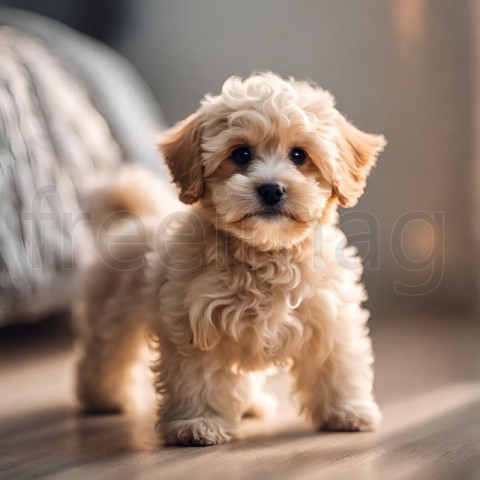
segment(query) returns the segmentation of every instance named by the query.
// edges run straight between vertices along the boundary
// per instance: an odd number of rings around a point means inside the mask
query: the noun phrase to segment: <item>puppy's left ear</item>
[[[341,205],[347,207],[354,206],[363,193],[366,183],[366,179],[371,169],[375,164],[378,155],[384,148],[387,142],[383,136],[370,134],[361,131],[345,119],[343,115],[339,114],[338,122],[339,136],[337,142],[339,152],[339,156],[333,183],[333,192],[338,198]]]
[[[198,111],[185,119],[178,123],[164,134],[157,145],[159,150],[163,155],[166,163],[169,168],[175,183],[180,189],[179,199],[186,204],[192,204],[201,198],[204,189],[203,168],[201,162],[200,142],[201,136],[202,114]]]

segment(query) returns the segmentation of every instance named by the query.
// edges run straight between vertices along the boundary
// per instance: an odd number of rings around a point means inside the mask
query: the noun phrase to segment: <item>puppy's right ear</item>
[[[345,207],[350,207],[355,205],[360,197],[363,193],[366,183],[367,176],[374,165],[377,159],[378,154],[383,150],[386,144],[385,138],[381,135],[375,135],[363,132],[347,121],[345,117],[340,114],[338,120],[339,137],[337,142],[339,153],[338,166],[333,184],[333,190],[340,202]]]
[[[200,146],[202,117],[202,113],[196,112],[184,120],[178,123],[163,135],[157,147],[163,155],[166,163],[173,177],[173,180],[180,189],[179,199],[186,204],[193,204],[201,198],[204,189],[203,168],[201,163]]]

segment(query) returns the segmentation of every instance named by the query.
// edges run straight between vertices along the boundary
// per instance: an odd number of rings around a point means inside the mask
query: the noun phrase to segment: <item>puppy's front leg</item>
[[[250,385],[246,378],[232,371],[232,368],[225,365],[221,358],[213,358],[213,353],[197,350],[185,355],[177,351],[174,345],[161,343],[161,359],[155,369],[156,377],[156,390],[160,397],[160,404],[158,428],[166,443],[190,446],[207,446],[229,442],[242,415],[249,406]]]
[[[371,342],[365,322],[348,319],[337,319],[325,328],[318,338],[313,339],[294,360],[292,371],[296,381],[296,388],[300,401],[302,410],[318,429],[340,431],[366,431],[375,429],[381,420],[381,413],[373,398],[372,388],[373,379]]]

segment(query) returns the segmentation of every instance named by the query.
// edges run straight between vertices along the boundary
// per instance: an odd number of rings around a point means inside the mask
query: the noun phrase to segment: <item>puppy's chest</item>
[[[251,352],[255,352],[260,355],[273,356],[277,352],[284,351],[291,342],[301,337],[303,332],[303,323],[300,313],[302,304],[307,301],[311,293],[311,288],[304,278],[302,270],[296,264],[280,265],[272,262],[255,269],[249,268],[234,269],[219,273],[208,279],[213,280],[210,288],[205,288],[206,296],[194,300],[206,306],[202,309],[206,316],[205,321],[210,322],[220,331],[225,340]]]
[[[294,268],[279,270],[272,267],[268,273],[264,270],[243,272],[240,279],[234,275],[228,283],[235,287],[231,293],[233,303],[245,322],[249,321],[271,323],[276,318],[290,314],[297,309],[303,299],[302,291],[296,278],[297,274]]]

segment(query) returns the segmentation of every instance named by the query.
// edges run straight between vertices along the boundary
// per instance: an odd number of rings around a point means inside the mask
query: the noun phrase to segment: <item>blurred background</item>
[[[140,136],[146,145],[127,150],[128,156],[155,166],[154,152],[143,153],[152,146],[144,132],[153,125],[165,128],[194,111],[205,92],[217,92],[228,75],[246,75],[255,70],[272,70],[286,76],[312,79],[336,95],[338,108],[364,130],[384,134],[390,142],[371,176],[367,191],[355,209],[342,211],[342,224],[352,243],[358,245],[365,262],[365,278],[370,296],[370,308],[469,311],[478,309],[479,249],[479,122],[478,2],[443,0],[343,0],[259,1],[181,0],[173,1],[151,0],[54,1],[2,0],[0,5],[18,7],[51,17],[108,45],[133,64],[147,85],[134,85],[133,89],[142,90],[142,109],[157,110]],[[21,24],[30,32],[45,39],[52,51],[74,70],[84,69],[83,77],[90,77],[97,65],[77,66],[81,60],[70,55],[63,42],[50,38],[52,29],[38,20],[19,19],[4,9],[4,22]],[[139,115],[135,104],[120,93],[109,102],[119,101],[110,123]],[[113,136],[127,144],[139,129],[118,133],[112,126]],[[90,95],[102,113],[105,101],[97,91]],[[155,98],[144,100],[148,88]]]
[[[0,467],[11,466],[9,478],[37,478],[60,469],[90,464],[91,472],[118,472],[114,478],[161,465],[164,459],[198,477],[190,459],[171,450],[158,457],[135,457],[137,452],[157,448],[151,418],[137,429],[135,420],[76,417],[73,406],[73,337],[67,320],[79,268],[92,252],[90,222],[80,199],[96,177],[111,176],[124,161],[142,164],[164,176],[168,175],[154,147],[154,135],[196,110],[205,92],[217,93],[228,75],[246,75],[257,70],[272,70],[282,75],[311,79],[335,94],[338,109],[363,130],[384,134],[389,142],[369,180],[366,192],[356,207],[341,211],[342,227],[363,258],[376,362],[376,394],[386,416],[383,436],[363,444],[366,449],[380,449],[362,458],[362,443],[346,444],[320,436],[277,454],[278,443],[260,451],[270,459],[262,463],[252,457],[251,472],[263,465],[282,467],[283,453],[318,448],[300,458],[312,464],[326,458],[317,452],[340,452],[347,463],[360,445],[358,478],[394,478],[388,474],[371,475],[390,466],[411,468],[408,459],[416,455],[431,473],[451,462],[459,470],[471,461],[479,475],[480,455],[478,451],[480,399],[478,339],[480,335],[480,0],[0,0],[0,377],[2,397],[0,403]],[[297,413],[288,406],[285,384],[276,379],[270,385],[283,401],[274,429],[289,431]],[[248,448],[226,466],[247,464]],[[288,434],[282,442],[295,442],[295,435]],[[123,462],[131,453],[137,461]],[[457,473],[449,478],[468,478]],[[382,437],[390,442],[384,449]]]

